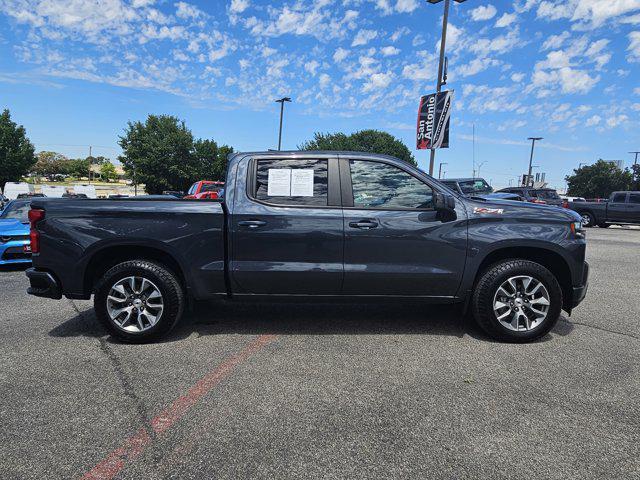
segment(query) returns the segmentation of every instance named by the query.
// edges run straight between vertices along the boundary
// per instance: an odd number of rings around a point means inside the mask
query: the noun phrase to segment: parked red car
[[[193,184],[188,191],[186,196],[183,198],[188,199],[215,199],[219,198],[220,191],[224,189],[224,182],[218,181],[206,181],[202,180],[204,181],[199,181]]]

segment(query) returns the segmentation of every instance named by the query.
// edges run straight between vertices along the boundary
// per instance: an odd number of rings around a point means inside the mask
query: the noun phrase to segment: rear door
[[[627,202],[626,200],[627,196],[627,192],[618,192],[614,193],[610,201],[606,204],[607,216],[607,220],[610,222],[620,221],[622,222],[627,221]]]
[[[448,296],[455,295],[461,280],[465,262],[467,238],[466,215],[463,207],[459,205],[456,219],[444,223],[434,208],[434,186],[418,175],[391,162],[373,160],[340,158],[340,172],[344,213],[345,245],[344,258],[345,268],[343,294],[347,295]]]
[[[233,290],[242,294],[333,295],[340,293],[343,275],[343,216],[340,201],[338,162],[336,158],[280,158],[269,156],[250,159],[246,172],[239,168],[230,227],[232,235],[231,276],[235,284]]]
[[[627,207],[627,221],[633,223],[640,223],[640,192],[635,193],[629,193]]]

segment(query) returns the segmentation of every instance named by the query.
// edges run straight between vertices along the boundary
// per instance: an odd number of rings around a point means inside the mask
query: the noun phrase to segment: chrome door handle
[[[247,221],[242,221],[238,222],[238,225],[242,227],[247,227],[251,229],[253,229],[266,225],[267,222],[258,220],[249,220]]]

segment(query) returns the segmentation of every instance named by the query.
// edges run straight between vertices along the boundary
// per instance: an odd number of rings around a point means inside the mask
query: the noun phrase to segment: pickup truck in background
[[[130,198],[109,200],[34,199],[30,213],[33,268],[27,271],[32,295],[53,298],[89,299],[93,295],[96,315],[112,334],[131,343],[153,340],[169,332],[190,301],[221,298],[231,302],[293,297],[314,302],[346,297],[356,301],[421,300],[427,313],[430,303],[459,303],[471,311],[479,325],[494,338],[521,343],[538,338],[553,329],[563,309],[569,312],[585,297],[589,269],[584,257],[586,244],[578,215],[572,210],[515,202],[469,198],[455,193],[420,170],[393,157],[351,152],[278,152],[236,153],[229,157],[224,200],[182,200],[169,197]]]
[[[582,201],[577,201],[569,202],[569,208],[577,212],[582,217],[582,223],[584,227],[592,227],[596,225],[600,227],[606,228],[613,224],[640,224],[640,191],[618,191],[611,194],[609,200],[600,202]]]

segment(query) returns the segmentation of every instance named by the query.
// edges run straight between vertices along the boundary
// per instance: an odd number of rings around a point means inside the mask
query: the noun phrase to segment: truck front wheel
[[[127,342],[141,343],[155,340],[167,334],[176,324],[182,315],[184,300],[184,294],[176,275],[163,265],[148,260],[134,260],[121,263],[108,270],[95,288],[94,305],[97,318],[113,335]]]
[[[479,326],[494,338],[505,341],[522,343],[534,340],[547,334],[555,325],[560,317],[562,306],[562,290],[555,276],[544,266],[528,260],[512,259],[496,263],[483,272],[475,288],[472,299],[473,314]]]
[[[590,212],[583,212],[580,214],[582,218],[582,225],[585,227],[593,227],[595,223],[594,215]]]

